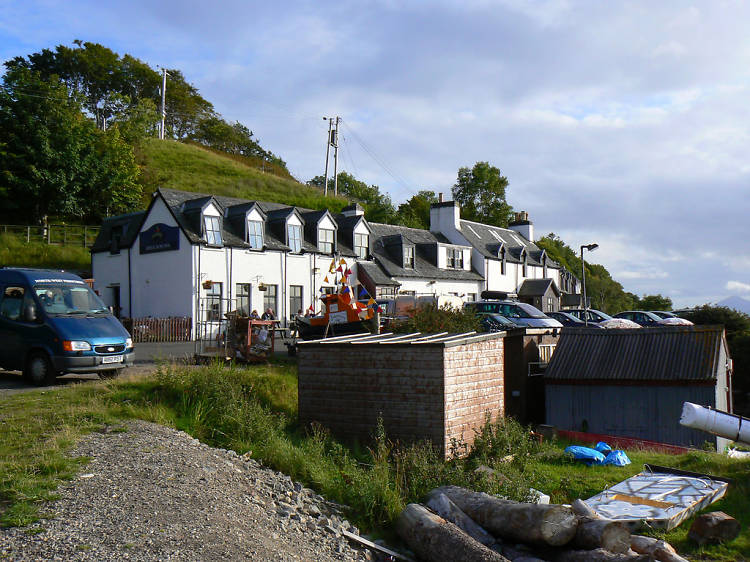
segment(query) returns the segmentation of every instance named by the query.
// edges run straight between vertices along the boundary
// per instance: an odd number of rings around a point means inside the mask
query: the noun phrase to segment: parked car
[[[486,314],[480,314],[480,322],[484,331],[491,332],[502,331],[521,327],[505,317],[498,314],[484,313]]]
[[[586,327],[585,322],[577,317],[567,312],[563,311],[556,311],[554,312],[550,312],[544,313],[549,317],[557,320],[565,327]],[[594,323],[590,323],[588,327],[594,327],[599,328],[598,324]]]
[[[479,315],[484,314],[497,314],[509,320],[515,324],[522,327],[561,328],[562,324],[556,320],[549,317],[533,306],[526,303],[505,300],[501,301],[485,300],[466,302],[465,307],[469,308]]]
[[[660,326],[662,318],[650,311],[623,311],[615,315],[615,318],[623,318],[634,322],[644,327],[651,327]]]
[[[51,384],[56,376],[66,373],[95,372],[103,376],[114,376],[123,368],[133,363],[134,355],[132,339],[123,326],[82,279],[76,275],[59,271],[16,268],[0,268],[0,367],[10,370],[21,370],[28,381],[37,385]]]
[[[567,309],[564,311],[576,317],[581,321],[585,321],[585,314],[588,314],[588,324],[597,324],[613,317],[599,310],[588,308],[590,309]]]
[[[672,312],[666,311],[649,311],[658,316],[662,319],[671,318],[678,318],[678,316]]]

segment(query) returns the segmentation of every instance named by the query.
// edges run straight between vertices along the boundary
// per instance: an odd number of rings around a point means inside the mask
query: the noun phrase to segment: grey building
[[[698,447],[713,438],[707,433],[682,427],[679,422],[683,402],[688,401],[731,413],[731,365],[723,326],[682,326],[676,327],[629,329],[564,329],[544,376],[547,423],[560,429],[650,440],[670,444]]]

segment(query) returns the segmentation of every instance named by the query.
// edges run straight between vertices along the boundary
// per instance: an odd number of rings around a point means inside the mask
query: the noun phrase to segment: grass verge
[[[455,484],[523,500],[530,486],[550,494],[553,502],[569,502],[579,497],[586,498],[639,471],[645,462],[734,478],[728,496],[709,509],[723,510],[737,518],[745,530],[750,523],[747,500],[750,489],[750,463],[733,461],[717,454],[698,452],[677,456],[634,450],[627,452],[634,464],[624,467],[588,467],[577,464],[562,453],[564,445],[553,443],[539,445],[529,440],[527,432],[514,422],[485,426],[466,459],[441,463],[428,444],[401,445],[390,442],[381,427],[373,428],[373,442],[341,444],[320,427],[301,428],[297,422],[296,369],[292,363],[283,362],[249,369],[215,366],[196,368],[164,366],[152,377],[68,386],[51,392],[29,392],[0,400],[0,522],[4,525],[27,525],[44,514],[44,502],[54,497],[54,491],[62,480],[72,477],[86,460],[69,458],[65,453],[82,434],[135,417],[183,429],[208,444],[244,453],[252,450],[252,456],[310,486],[329,499],[352,507],[349,518],[364,529],[386,529],[408,501],[420,501],[426,492],[439,485]],[[689,522],[663,536],[683,552],[716,560],[740,560],[750,552],[750,537],[747,531],[729,545],[698,548],[686,538]],[[502,478],[475,471],[480,464],[495,468]]]
[[[91,259],[89,249],[77,246],[60,246],[37,242],[26,242],[15,235],[2,233],[0,237],[0,266],[19,266],[37,268],[65,269],[80,271],[91,271]]]

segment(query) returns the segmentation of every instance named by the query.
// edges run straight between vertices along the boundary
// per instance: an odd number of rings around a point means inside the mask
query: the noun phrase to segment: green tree
[[[507,227],[512,217],[512,207],[506,202],[506,190],[509,184],[507,177],[503,176],[498,168],[491,165],[487,162],[477,162],[471,169],[465,167],[459,168],[457,181],[452,190],[453,198],[460,204],[462,217],[469,220],[502,227]]]
[[[44,80],[37,73],[21,68],[6,72],[0,92],[0,128],[4,135],[4,143],[0,158],[0,185],[4,186],[2,197],[2,211],[6,219],[41,222],[49,215],[68,219],[99,218],[109,209],[117,212],[129,210],[140,199],[140,189],[135,181],[138,171],[131,148],[121,139],[117,128],[106,132],[97,129],[95,124],[82,113],[82,103],[74,92],[70,92],[65,84],[55,80]]]
[[[644,310],[671,311],[673,304],[671,298],[659,294],[655,295],[645,295],[641,298],[636,298],[635,307],[640,310]]]
[[[417,194],[413,196],[406,202],[399,205],[396,216],[396,223],[412,228],[429,229],[430,221],[430,206],[434,203],[438,203],[438,197],[434,191],[420,190]]]

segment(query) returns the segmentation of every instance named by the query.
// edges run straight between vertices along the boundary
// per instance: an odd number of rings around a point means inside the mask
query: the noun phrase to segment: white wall
[[[400,278],[393,278],[401,284],[399,291],[414,291],[416,295],[432,294],[439,295],[447,295],[451,293],[456,293],[459,295],[464,295],[470,293],[476,294],[478,299],[484,283],[480,281],[463,281],[435,280],[435,284],[430,284],[428,279]]]
[[[129,306],[128,255],[129,249],[121,249],[119,254],[112,254],[108,251],[92,253],[92,274],[94,278],[94,288],[107,306],[114,306],[115,304],[112,286],[119,286],[120,292],[121,316],[130,316]]]

